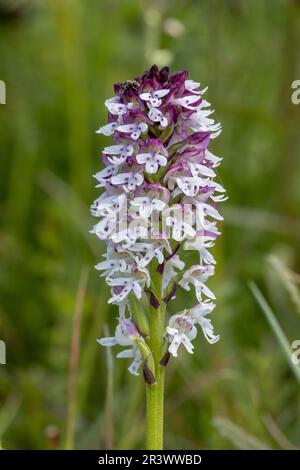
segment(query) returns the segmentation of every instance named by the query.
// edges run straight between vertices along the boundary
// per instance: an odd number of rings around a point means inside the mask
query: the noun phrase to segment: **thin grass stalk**
[[[258,288],[255,283],[249,281],[249,287],[252,293],[260,307],[265,315],[268,322],[272,330],[280,345],[290,367],[295,377],[300,385],[300,370],[296,364],[292,361],[292,357],[291,348],[289,343],[280,325],[273,312],[262,293]]]
[[[113,449],[114,434],[113,417],[113,358],[111,349],[107,347],[106,352],[107,378],[106,391],[105,405],[104,426],[105,432],[103,436],[103,444],[105,449]],[[104,328],[105,335],[110,336],[109,329],[107,325],[105,325]]]
[[[68,383],[68,408],[66,430],[66,440],[65,447],[68,451],[74,449],[76,416],[77,404],[77,390],[78,368],[80,348],[80,343],[81,323],[84,301],[85,298],[89,271],[85,266],[81,272],[76,296],[75,309],[73,319],[71,344],[70,353],[69,378]]]

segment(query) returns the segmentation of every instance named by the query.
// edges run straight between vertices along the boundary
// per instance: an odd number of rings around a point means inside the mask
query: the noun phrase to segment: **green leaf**
[[[252,293],[262,310],[265,315],[268,322],[281,347],[289,365],[300,385],[300,370],[298,366],[293,363],[292,358],[291,346],[277,319],[262,293],[258,288],[255,283],[249,281],[249,287]]]

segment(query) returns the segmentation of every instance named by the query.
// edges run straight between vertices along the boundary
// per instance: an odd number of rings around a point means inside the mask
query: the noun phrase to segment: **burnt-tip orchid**
[[[155,65],[135,79],[114,85],[114,96],[104,101],[108,114],[108,123],[101,126],[97,133],[109,137],[111,141],[101,152],[104,168],[95,174],[96,186],[104,190],[92,205],[91,213],[99,219],[91,231],[107,245],[104,260],[95,265],[111,288],[111,298],[107,301],[119,307],[119,320],[114,337],[99,339],[102,346],[123,346],[128,347],[116,357],[129,358],[133,361],[129,368],[130,372],[136,375],[141,367],[147,384],[147,405],[150,410],[162,406],[162,396],[163,371],[171,354],[176,358],[179,352],[185,349],[190,353],[194,352],[198,328],[211,345],[218,340],[209,317],[214,308],[215,295],[206,284],[208,280],[214,273],[216,261],[210,251],[220,233],[218,224],[224,219],[216,208],[217,203],[226,200],[225,190],[217,180],[217,169],[222,159],[208,150],[209,143],[221,133],[221,125],[213,120],[210,105],[203,97],[207,88],[201,89],[200,84],[189,79],[186,70],[171,74],[167,67],[160,69]],[[166,320],[166,307],[181,290],[190,292],[187,308]],[[148,446],[161,445],[158,431],[154,429],[149,417]]]

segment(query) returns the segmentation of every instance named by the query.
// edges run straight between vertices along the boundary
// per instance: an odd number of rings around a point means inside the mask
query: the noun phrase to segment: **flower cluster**
[[[214,293],[205,285],[208,278],[214,274],[215,260],[210,250],[219,234],[217,223],[223,219],[216,208],[216,203],[226,200],[224,188],[215,181],[216,174],[215,170],[222,160],[208,150],[209,142],[220,134],[221,126],[212,119],[210,105],[203,97],[206,89],[200,90],[200,84],[189,79],[186,71],[170,74],[167,66],[160,70],[154,65],[150,70],[130,81],[116,84],[114,88],[115,95],[104,103],[108,111],[108,123],[99,129],[97,133],[112,137],[114,144],[103,148],[102,157],[105,167],[95,175],[97,186],[105,190],[93,204],[91,210],[92,214],[100,219],[91,231],[106,243],[105,260],[95,265],[111,288],[109,303],[119,305],[119,321],[114,338],[101,338],[100,343],[105,346],[129,346],[117,357],[131,357],[134,361],[128,370],[137,375],[139,366],[147,359],[149,333],[146,316],[143,322],[135,307],[137,299],[142,304],[149,301],[154,311],[174,298],[178,286],[187,291],[193,286],[197,301],[196,305],[171,317],[164,333],[164,339],[168,353],[176,357],[179,346],[183,345],[191,354],[194,347],[192,343],[197,334],[197,324],[201,328],[206,339],[212,344],[218,340],[208,316],[214,308]],[[190,266],[182,259],[186,250],[198,252],[196,264]]]

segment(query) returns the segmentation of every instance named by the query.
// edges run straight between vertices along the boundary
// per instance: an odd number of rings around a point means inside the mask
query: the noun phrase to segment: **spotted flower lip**
[[[148,126],[146,122],[132,122],[134,123],[125,124],[121,124],[117,126],[116,125],[116,130],[121,133],[127,135],[134,141],[135,141],[140,138],[141,135],[146,133],[148,129]]]
[[[150,139],[145,140],[136,156],[136,160],[138,164],[143,165],[144,170],[148,173],[155,174],[161,166],[164,167],[168,164],[168,151],[159,139],[150,138]]]
[[[189,78],[187,70],[171,73],[167,67],[159,68],[155,65],[134,79],[114,85],[114,95],[106,99],[104,104],[109,119],[95,132],[108,138],[107,143],[100,154],[104,167],[95,173],[96,187],[102,188],[103,194],[95,200],[91,207],[91,214],[99,219],[91,232],[106,244],[106,252],[103,259],[96,264],[96,269],[112,290],[108,302],[119,307],[118,325],[114,337],[99,339],[102,346],[123,346],[127,348],[116,357],[133,359],[128,371],[136,375],[140,366],[144,363],[144,376],[151,377],[151,383],[155,382],[154,371],[149,364],[151,337],[142,335],[137,325],[141,318],[132,308],[135,302],[142,303],[155,310],[167,305],[184,291],[194,292],[197,304],[190,308],[171,316],[162,334],[167,342],[167,355],[177,357],[179,351],[193,352],[198,329],[202,332],[207,341],[212,344],[220,338],[215,333],[209,316],[215,308],[215,295],[207,285],[214,273],[216,262],[211,250],[220,234],[219,225],[224,218],[217,208],[218,203],[226,200],[225,188],[218,182],[218,169],[223,159],[207,148],[221,132],[221,125],[214,120],[214,112],[205,97],[207,88]],[[191,250],[197,253],[194,264],[181,260],[182,252]],[[148,331],[145,321],[142,326]],[[150,350],[145,356],[145,348]]]
[[[136,157],[137,162],[140,164],[144,164],[146,173],[149,173],[156,174],[160,166],[166,166],[167,164],[167,158],[163,155],[159,153],[139,153]]]
[[[149,92],[145,92],[139,95],[140,99],[141,99],[147,102],[148,106],[155,107],[159,107],[162,103],[162,98],[169,94],[170,90],[168,89],[162,89],[158,90],[154,90]]]

